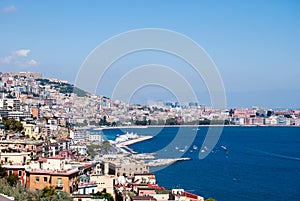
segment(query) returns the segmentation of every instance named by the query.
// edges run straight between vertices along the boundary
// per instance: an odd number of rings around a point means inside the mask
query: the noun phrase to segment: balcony
[[[62,183],[58,183],[56,186],[57,189],[62,189],[63,188],[63,184]]]

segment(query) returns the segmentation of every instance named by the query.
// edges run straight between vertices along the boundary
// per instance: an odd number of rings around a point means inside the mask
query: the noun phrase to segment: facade
[[[39,108],[35,107],[34,107],[31,109],[32,117],[38,119],[40,114]]]
[[[154,197],[150,196],[131,196],[130,199],[132,201],[157,201]]]
[[[76,193],[80,194],[84,194],[83,195],[87,194],[96,193],[97,191],[97,183],[95,182],[82,182],[78,183],[78,192]]]
[[[30,112],[22,111],[8,111],[8,118],[13,118],[18,120],[27,118],[31,118],[31,116]]]
[[[169,194],[154,194],[150,196],[154,196],[152,197],[155,198],[157,200],[161,201],[165,201],[169,200]]]
[[[155,194],[155,189],[153,188],[138,188],[138,196],[148,196],[154,194]]]
[[[54,171],[32,169],[30,169],[26,170],[26,188],[33,190],[40,190],[46,187],[53,186],[55,187],[58,192],[60,191],[64,191],[68,193],[73,193],[71,192],[77,191],[78,186],[77,185],[77,176],[79,172],[77,168],[75,169],[68,170]]]
[[[201,196],[196,195],[191,193],[185,192],[184,189],[172,189],[172,192],[170,196],[170,200],[185,201],[204,201],[204,198]]]
[[[104,174],[108,174],[118,176],[129,176],[133,177],[135,173],[136,174],[145,174],[149,173],[149,167],[145,162],[136,160],[128,161],[126,159],[124,160],[114,160],[107,162],[105,162],[104,169]]]
[[[2,166],[5,170],[7,175],[11,175],[13,174],[18,176],[19,183],[24,186],[25,186],[26,182],[25,165],[4,165]]]
[[[100,134],[90,134],[89,137],[89,141],[91,142],[95,142],[100,143],[102,140],[102,135]]]
[[[105,189],[106,189],[106,192],[112,194],[110,195],[114,195],[114,194],[115,176],[103,175],[95,174],[91,174],[90,176],[90,180],[91,182],[95,182],[97,185],[97,191],[101,192],[102,191]]]
[[[30,138],[35,137],[37,137],[38,132],[36,132],[37,130],[36,131],[37,126],[35,124],[31,124],[24,122],[22,122],[22,123],[24,130],[26,136],[27,134]]]
[[[70,149],[75,150],[78,154],[82,155],[86,155],[87,153],[87,146],[85,145],[72,145],[71,144]]]
[[[44,143],[43,141],[35,140],[29,139],[31,140],[4,140],[0,141],[0,147],[2,147],[2,149],[9,148],[18,152],[30,152],[31,156],[34,157],[38,156],[42,156],[44,149]]]
[[[77,129],[79,130],[71,130],[70,133],[70,137],[73,141],[74,143],[81,142],[86,142],[87,140],[87,131],[82,129]]]
[[[134,174],[134,183],[137,184],[143,183],[150,184],[156,184],[156,178],[154,174],[152,173],[147,173],[143,174]]]
[[[19,152],[21,153],[15,152],[8,152],[4,150],[4,151],[2,150],[0,154],[0,160],[2,164],[6,164],[15,165],[15,164],[20,165],[24,165],[28,162],[30,161],[31,157],[31,153],[29,152]]]

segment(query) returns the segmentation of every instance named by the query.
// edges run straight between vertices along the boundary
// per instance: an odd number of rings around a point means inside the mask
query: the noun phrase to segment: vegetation
[[[51,85],[52,87],[53,88],[59,91],[60,93],[67,94],[73,93],[80,97],[83,97],[88,95],[89,94],[85,91],[77,87],[74,87],[72,84],[60,82],[54,82],[47,79],[35,79],[41,83],[39,84],[43,86],[47,85]]]
[[[111,194],[107,193],[105,188],[102,192],[97,191],[99,192],[92,194],[93,195],[93,199],[105,199],[109,201],[114,201],[114,200]]]
[[[91,144],[89,145],[87,145],[89,155],[93,158],[97,155],[97,151],[99,150],[100,146],[101,145]]]
[[[111,147],[111,145],[109,141],[105,140],[104,142],[103,140],[102,146],[101,144],[100,148],[104,148],[105,149]]]
[[[66,192],[62,192],[58,193],[56,192],[55,187],[49,186],[51,187],[46,187],[40,191],[31,191],[22,186],[18,181],[18,176],[13,174],[8,176],[6,175],[5,170],[5,169],[0,166],[0,193],[4,194],[11,197],[14,197],[15,201],[72,201],[72,199]]]
[[[136,120],[135,123],[135,125],[142,125],[143,126],[147,125],[151,125],[151,120]]]
[[[212,198],[209,198],[204,201],[218,201]]]
[[[17,132],[21,132],[23,130],[23,126],[22,123],[12,118],[8,119],[4,117],[2,118],[4,125],[4,129],[7,131]]]
[[[7,183],[11,186],[15,186],[17,184],[18,180],[18,176],[14,174],[12,174],[8,176],[7,176],[6,180],[7,178]]]
[[[214,120],[205,119],[203,120],[199,120],[199,125],[228,125],[231,123],[227,120],[220,120],[222,119]]]
[[[6,173],[5,170],[1,165],[0,163],[0,178],[2,178],[6,177]]]
[[[57,193],[57,192],[54,186],[48,186],[50,187],[46,187],[42,189],[41,193],[41,197],[46,198],[46,197],[50,197],[58,194]]]
[[[179,125],[180,124],[176,118],[170,118],[168,119],[167,119],[165,124],[168,125]]]
[[[173,191],[166,189],[164,190],[155,190],[156,194],[169,194]]]

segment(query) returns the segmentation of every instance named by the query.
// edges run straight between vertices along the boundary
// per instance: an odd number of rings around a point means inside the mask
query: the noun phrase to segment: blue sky
[[[89,53],[102,42],[117,34],[134,29],[147,28],[158,28],[169,29],[183,34],[194,40],[206,50],[217,66],[223,80],[227,95],[228,107],[234,107],[251,106],[255,105],[268,107],[299,108],[300,94],[300,66],[299,62],[300,54],[300,1],[273,1],[269,0],[263,1],[162,1],[43,1],[24,1],[0,0],[0,7],[0,71],[35,71],[43,73],[45,77],[56,77],[74,82],[80,66]],[[128,59],[121,62],[120,66],[131,66],[134,59]],[[114,77],[113,70],[110,76]],[[208,104],[205,99],[204,104]]]

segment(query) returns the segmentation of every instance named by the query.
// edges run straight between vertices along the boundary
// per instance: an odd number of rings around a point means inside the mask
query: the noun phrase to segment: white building
[[[77,152],[81,155],[86,155],[87,153],[87,146],[85,145],[71,145],[70,148],[71,149],[75,150]]]

